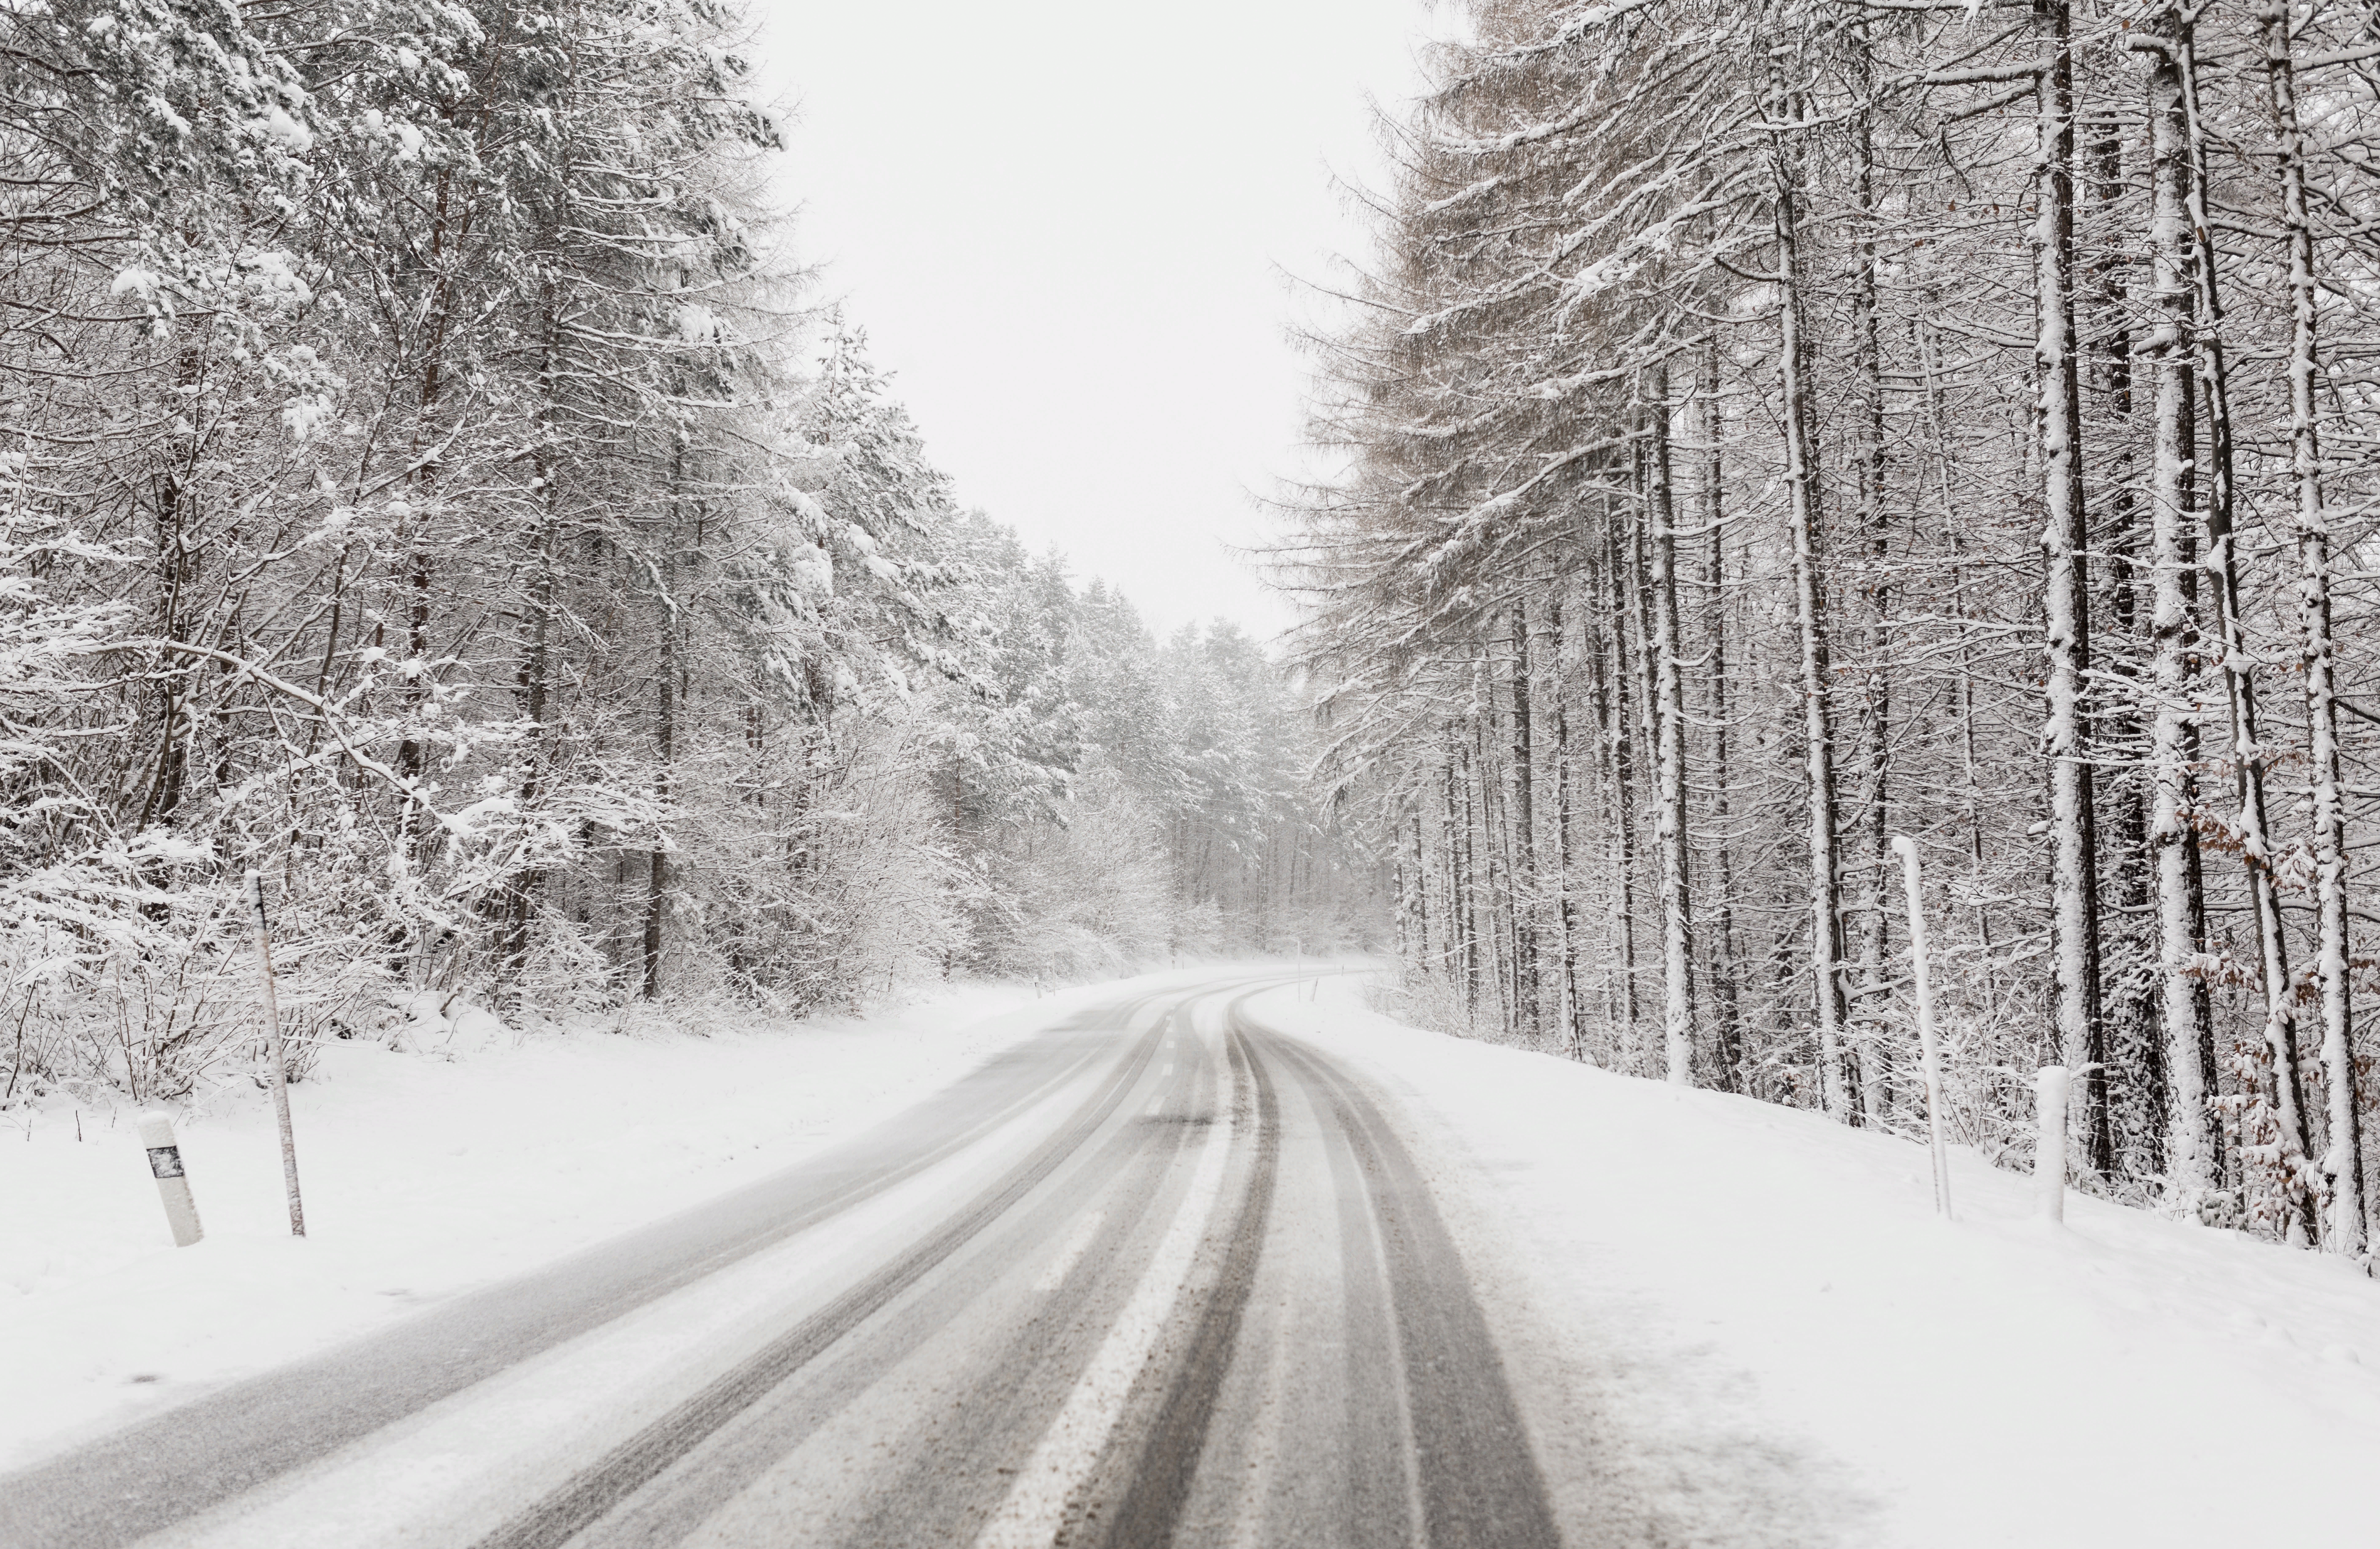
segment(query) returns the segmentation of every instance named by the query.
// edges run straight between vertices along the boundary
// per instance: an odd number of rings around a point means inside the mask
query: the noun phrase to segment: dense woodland
[[[425,990],[469,996],[520,1027],[741,1006],[786,1014],[856,1006],[902,985],[959,973],[1079,974],[1192,953],[1360,945],[1369,871],[1303,797],[1313,738],[1274,662],[1223,625],[1155,642],[1126,602],[954,501],[854,325],[811,310],[770,187],[779,125],[747,98],[735,15],[709,0],[346,0],[235,6],[212,0],[35,0],[0,15],[0,1053],[8,1101],[83,1080],[166,1098],[261,1058],[246,872],[261,872],[295,1047],[377,1029]]]
[[[1380,244],[1322,337],[1317,436],[1344,471],[1296,494],[1287,567],[1311,607],[1298,653],[1323,686],[1335,779],[1392,854],[1410,996],[1440,1018],[1621,1069],[1820,1109],[1843,1123],[1907,1131],[1924,1121],[1899,834],[1920,852],[1953,1134],[2024,1167],[2035,1067],[2076,1071],[2069,1165],[2083,1186],[2354,1257],[2367,1246],[2375,911],[2370,848],[2380,837],[2380,633],[2374,559],[2380,226],[2380,28],[2369,6],[2140,0],[1519,0],[1472,6],[1467,33],[1433,53],[1426,94],[1384,128],[1397,172],[1374,199]]]

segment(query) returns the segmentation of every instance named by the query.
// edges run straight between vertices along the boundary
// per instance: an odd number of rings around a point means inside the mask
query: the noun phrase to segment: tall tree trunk
[[[1775,188],[1774,217],[1782,293],[1779,311],[1786,477],[1806,750],[1813,981],[1820,1090],[1825,1111],[1841,1123],[1856,1122],[1847,1078],[1839,854],[1840,827],[1833,762],[1830,666],[1825,607],[1821,509],[1814,413],[1802,311],[1802,266],[1799,254],[1798,173],[1782,133],[1771,150]]]
[[[1510,687],[1508,798],[1514,845],[1512,906],[1514,921],[1515,967],[1514,1026],[1534,1044],[1543,1036],[1538,900],[1542,893],[1536,851],[1533,709],[1534,668],[1528,604],[1524,596],[1509,611],[1513,651]]]
[[[1492,974],[1498,998],[1497,1025],[1508,1034],[1514,1026],[1516,1010],[1510,814],[1504,796],[1509,769],[1500,753],[1510,745],[1503,725],[1506,705],[1496,686],[1496,642],[1492,637],[1480,641],[1473,670],[1475,751],[1479,776],[1482,837],[1488,853],[1484,876]]]
[[[188,710],[200,667],[195,658],[162,653],[156,674],[159,689],[155,731],[157,753],[137,823],[139,830],[167,824],[179,810],[186,792],[189,750],[194,730]],[[160,637],[175,644],[193,643],[189,608],[196,584],[200,547],[194,532],[193,500],[180,468],[170,470],[159,480],[155,543],[159,566],[158,588]],[[154,886],[163,887],[168,874],[163,864],[152,861],[143,866],[144,877]]]
[[[674,515],[671,531],[664,533],[656,569],[658,646],[656,714],[656,800],[664,811],[674,796],[674,764],[676,747],[678,672]],[[667,898],[668,851],[661,835],[649,853],[648,887],[642,931],[642,994],[647,1000],[658,999],[662,986],[661,964]],[[680,470],[674,460],[673,484]],[[683,458],[682,445],[675,456]]]
[[[2060,1058],[2083,1079],[2071,1125],[2080,1129],[2084,1164],[2102,1178],[2113,1170],[2113,1145],[2107,1101],[2105,1026],[2101,1000],[2096,842],[2093,776],[2085,739],[2085,697],[2091,666],[2086,531],[2081,470],[2079,387],[2073,315],[2073,102],[2069,7],[2065,0],[2035,0],[2034,14],[2044,50],[2038,73],[2037,213],[2033,237],[2036,265],[2038,431],[2044,484],[2047,711],[2043,750],[2050,764],[2052,862],[2052,973]]]
[[[1479,913],[1477,900],[1477,825],[1475,814],[1473,758],[1466,739],[1460,746],[1462,799],[1459,855],[1460,896],[1463,919],[1463,980],[1466,1014],[1475,1025],[1478,1017],[1482,975]]]
[[[2264,1031],[2269,1068],[2264,1073],[2265,1098],[2281,1165],[2284,1230],[2311,1238],[2318,1228],[2299,1187],[2308,1166],[2292,987],[2274,870],[2274,855],[2265,785],[2267,753],[2260,744],[2252,658],[2245,636],[2235,537],[2234,450],[2218,267],[2209,190],[2211,146],[2203,122],[2192,11],[2183,13],[2175,40],[2190,150],[2189,219],[2195,241],[2194,262],[2197,360],[2206,411],[2206,567],[2214,594],[2229,714],[2229,750],[2234,770],[2240,843],[2249,887],[2265,1011]]]
[[[2152,132],[2152,250],[2155,332],[2146,350],[2156,371],[2151,506],[2152,632],[2155,706],[2151,738],[2152,823],[2158,937],[2158,1015],[2169,1094],[2164,1151],[2170,1202],[2180,1214],[2194,1215],[2215,1184],[2211,1073],[2202,1059],[2208,1039],[2204,979],[2197,971],[2202,900],[2194,896],[2196,832],[2190,823],[2198,686],[2196,635],[2186,589],[2197,563],[2191,531],[2195,487],[2194,384],[2189,345],[2192,303],[2188,285],[2192,250],[2187,225],[2188,145],[2170,14],[2164,20],[2164,48],[2152,55],[2149,110]]]
[[[1619,1066],[1630,1074],[1636,1073],[1639,1010],[1635,931],[1635,799],[1630,682],[1632,674],[1624,614],[1625,580],[1619,520],[1607,503],[1604,521],[1606,605],[1598,610],[1609,657],[1609,679],[1608,743],[1611,750],[1610,832],[1616,853],[1614,860],[1618,913],[1616,923],[1621,953]]]
[[[1615,717],[1608,635],[1609,619],[1603,554],[1591,550],[1587,574],[1588,604],[1580,627],[1580,648],[1588,664],[1595,753],[1595,794],[1597,815],[1601,818],[1602,862],[1597,869],[1603,881],[1603,900],[1607,927],[1598,957],[1608,965],[1621,928],[1624,871],[1617,812],[1620,778],[1614,734]],[[1608,1042],[1621,1025],[1622,1005],[1616,975],[1608,969],[1601,974],[1604,1024]],[[1596,533],[1598,549],[1607,548],[1604,531]],[[1598,1063],[1610,1055],[1608,1049],[1600,1052]]]
[[[1943,536],[1949,553],[1952,614],[1957,622],[1954,683],[1961,762],[1962,805],[1976,900],[1973,910],[1977,940],[1987,955],[1992,947],[1990,918],[1982,884],[1985,865],[1975,729],[1977,715],[1973,616],[1968,597],[1968,574],[1955,482],[1955,462],[1944,399],[1943,369],[1935,330],[1922,316],[1912,318],[1912,350],[1921,372],[1932,445],[1932,460],[1942,516]]]
[[[1428,853],[1426,835],[1429,780],[1426,772],[1418,772],[1406,799],[1408,811],[1402,832],[1410,843],[1410,859],[1405,862],[1403,884],[1410,895],[1412,937],[1403,958],[1426,972],[1432,955],[1428,880]]]
[[[1872,114],[1863,105],[1852,127],[1857,229],[1853,240],[1852,341],[1858,397],[1853,415],[1852,452],[1862,545],[1859,582],[1866,637],[1860,679],[1859,747],[1863,767],[1858,818],[1859,905],[1858,995],[1851,1024],[1863,1115],[1871,1126],[1884,1122],[1890,1096],[1888,1047],[1878,1032],[1889,988],[1886,963],[1894,859],[1888,848],[1890,778],[1890,530],[1887,507],[1885,417],[1876,249],[1876,213]],[[1857,56],[1864,97],[1872,60],[1863,18]]]
[[[1574,1059],[1585,1058],[1585,1007],[1578,970],[1579,940],[1582,933],[1574,869],[1575,782],[1572,761],[1570,716],[1568,631],[1559,600],[1554,604],[1551,631],[1556,641],[1557,680],[1554,697],[1554,757],[1562,992],[1563,1034],[1568,1051]]]
[[[2143,1154],[2126,1163],[2131,1171],[2162,1171],[2170,1092],[2155,986],[2155,865],[2150,835],[2154,774],[2135,752],[2143,744],[2141,662],[2155,650],[2142,636],[2143,604],[2153,589],[2143,575],[2131,315],[2126,251],[2103,239],[2090,267],[2093,324],[2089,353],[2092,394],[2104,407],[2108,445],[2104,514],[2092,528],[2092,547],[2104,569],[2106,604],[2092,626],[2110,686],[2088,719],[2086,743],[2107,774],[2098,789],[2104,895],[2112,894],[2115,921],[2103,921],[2103,983],[2118,987],[2103,1012],[2111,1070],[2110,1104],[2135,1099],[2146,1122],[2113,1128],[2139,1136]],[[2094,212],[2101,232],[2122,230],[2129,188],[2124,170],[2126,116],[2106,116],[2096,121],[2087,154]]]
[[[2259,16],[2277,148],[2289,251],[2291,324],[2289,348],[2291,476],[2300,564],[2301,665],[2306,693],[2318,929],[2315,977],[2322,1017],[2322,1060],[2327,1107],[2319,1181],[2325,1205],[2319,1236],[2329,1251],[2360,1258],[2365,1246],[2364,1200],[2352,1033],[2343,775],[2336,691],[2337,669],[2332,634],[2331,555],[2316,421],[2316,276],[2288,6],[2279,0],[2265,0]]]
[[[1685,713],[1681,659],[1675,519],[1670,445],[1671,410],[1669,371],[1665,361],[1650,372],[1650,429],[1645,543],[1650,571],[1651,628],[1650,654],[1656,719],[1656,840],[1659,854],[1663,951],[1665,1077],[1671,1084],[1693,1085],[1693,1036],[1692,937],[1685,792]]]
[[[1742,1051],[1730,848],[1730,669],[1727,651],[1725,539],[1721,441],[1723,429],[1716,337],[1706,337],[1698,356],[1697,399],[1700,411],[1701,473],[1698,491],[1706,532],[1704,611],[1714,838],[1710,848],[1716,872],[1711,949],[1719,1085],[1728,1092],[1742,1091]]]
[[[545,797],[554,755],[554,740],[550,725],[552,638],[559,566],[560,487],[555,461],[559,316],[555,287],[550,280],[541,298],[539,427],[532,464],[538,485],[538,514],[528,592],[522,658],[516,674],[519,698],[529,743],[524,763],[519,802],[524,818],[534,814]],[[499,1011],[515,1009],[529,957],[531,928],[541,875],[534,863],[523,863],[506,884],[503,934],[497,956]]]

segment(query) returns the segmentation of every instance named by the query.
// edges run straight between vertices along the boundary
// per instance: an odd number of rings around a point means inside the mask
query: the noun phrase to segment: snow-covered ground
[[[1617,1077],[1547,1056],[1415,1031],[1363,1009],[1355,982],[1324,982],[1314,1000],[1287,990],[1251,1002],[1251,1013],[1365,1066],[1418,1117],[1424,1159],[1481,1208],[1451,1213],[1466,1250],[1553,1334],[1554,1349],[1507,1354],[1518,1383],[1562,1385],[1597,1413],[1585,1475],[1624,1475],[1670,1525],[1667,1535],[1640,1540],[1616,1525],[1613,1541],[1775,1547],[1836,1540],[1930,1549],[2374,1543],[2370,1473],[2380,1450],[2380,1286],[2341,1263],[2070,1195],[2066,1228],[2033,1221],[2031,1179],[1954,1156],[1955,1225],[1935,1218],[1925,1153],[1916,1146],[1747,1100]]]
[[[289,1238],[270,1103],[261,1091],[217,1092],[177,1118],[177,1138],[207,1235],[196,1247],[176,1250],[128,1109],[77,1112],[61,1099],[0,1124],[0,1470],[220,1382],[367,1331],[424,1301],[512,1275],[735,1186],[874,1125],[1067,1011],[1127,992],[1106,984],[1038,996],[1031,986],[978,986],[868,1018],[697,1033],[499,1037],[460,1055],[397,1054],[374,1042],[329,1045],[315,1074],[291,1090],[310,1238]]]
[[[1955,1157],[1956,1224],[1936,1220],[1921,1149],[1748,1101],[1623,1079],[1547,1057],[1412,1030],[1365,1010],[1354,976],[1257,997],[1256,1016],[1341,1055],[1401,1100],[1460,1241],[1485,1277],[1517,1389],[1592,1417],[1550,1469],[1558,1490],[1607,1492],[1572,1518],[1604,1522],[1611,1542],[1744,1549],[1842,1543],[1946,1549],[2369,1543],[2366,1478],[2380,1440],[2380,1287],[2335,1262],[2074,1197],[2062,1230],[2032,1220],[2030,1179]],[[444,1059],[341,1045],[294,1095],[312,1237],[286,1238],[270,1113],[261,1093],[223,1094],[184,1119],[179,1134],[209,1238],[175,1250],[126,1113],[45,1107],[0,1134],[0,1470],[220,1381],[372,1329],[424,1300],[516,1273],[745,1181],[891,1116],[1026,1033],[1078,1006],[1214,975],[1186,971],[1037,998],[1030,989],[977,989],[871,1018],[759,1032],[540,1038]]]

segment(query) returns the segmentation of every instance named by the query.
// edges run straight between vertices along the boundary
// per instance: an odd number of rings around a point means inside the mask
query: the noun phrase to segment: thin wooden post
[[[277,993],[260,872],[251,869],[245,876],[255,921],[255,937],[261,967],[273,1093],[281,1143],[283,1167],[292,1236],[302,1238],[306,1235],[287,1090],[285,1047],[277,1005]]]
[[[2070,1071],[2061,1066],[2040,1068],[2035,1078],[2037,1129],[2034,1171],[2038,1214],[2051,1224],[2062,1224],[2066,1169],[2067,1116],[2071,1080]]]
[[[1946,1218],[1952,1217],[1949,1162],[1942,1117],[1943,1097],[1928,957],[1928,943],[1923,913],[1920,860],[1915,845],[1907,835],[1896,835],[1890,844],[1901,860],[1906,891],[1910,943],[1926,1098],[1937,1211]]]

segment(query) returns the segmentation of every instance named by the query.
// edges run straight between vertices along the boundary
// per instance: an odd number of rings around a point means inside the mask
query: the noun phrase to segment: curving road
[[[1259,1026],[1244,1003],[1282,978],[1243,978],[1109,1006],[1050,1029],[871,1135],[700,1208],[422,1315],[382,1336],[229,1388],[0,1482],[0,1543],[43,1549],[150,1543],[245,1549],[399,1544],[499,1549],[777,1546],[1492,1545],[1525,1549],[1560,1540],[1536,1459],[1466,1268],[1379,1095],[1314,1048]]]

